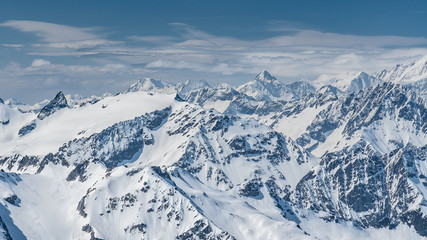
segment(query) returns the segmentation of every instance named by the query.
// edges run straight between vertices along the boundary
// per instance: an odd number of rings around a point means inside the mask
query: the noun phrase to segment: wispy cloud
[[[36,21],[10,20],[0,24],[0,26],[9,27],[19,30],[19,31],[33,33],[40,37],[43,41],[52,43],[55,42],[80,41],[85,40],[97,39],[97,35],[92,33],[93,29],[87,28],[80,28],[69,26],[56,24]]]
[[[179,40],[179,38],[170,36],[129,36],[128,39],[135,41],[145,42],[149,43],[158,44],[163,44],[168,43],[175,42]]]
[[[278,46],[311,46],[330,47],[353,48],[359,49],[360,48],[394,47],[399,47],[427,45],[427,39],[423,38],[417,38],[394,36],[361,36],[344,34],[328,33],[310,30],[299,30],[295,34],[287,36],[278,36],[267,40],[273,45]]]
[[[21,48],[25,46],[22,44],[2,44],[3,47],[17,48]]]
[[[26,53],[35,58],[31,65],[25,66],[18,63],[11,63],[0,71],[0,83],[14,79],[29,79],[42,85],[57,86],[91,87],[95,89],[105,85],[105,78],[114,83],[110,86],[123,86],[133,80],[144,76],[159,77],[171,81],[178,81],[202,77],[207,80],[225,80],[238,84],[262,70],[266,69],[283,81],[301,79],[311,80],[361,71],[374,72],[420,57],[427,54],[427,39],[396,36],[366,36],[332,33],[282,26],[275,22],[274,29],[269,29],[274,36],[249,40],[226,36],[213,35],[182,23],[171,23],[179,35],[163,36],[154,35],[140,36],[126,36],[119,40],[110,40],[96,28],[82,28],[35,21],[6,21],[0,25],[36,35],[41,40],[25,46]],[[72,58],[84,59],[85,64],[69,63],[62,60]],[[3,47],[18,48],[24,47],[18,44],[8,43]]]

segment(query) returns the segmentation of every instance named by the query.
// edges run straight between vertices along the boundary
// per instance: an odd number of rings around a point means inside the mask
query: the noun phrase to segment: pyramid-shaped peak
[[[278,80],[267,71],[265,70],[263,71],[254,78],[257,80],[263,81],[267,81]]]
[[[68,107],[68,102],[65,96],[62,91],[61,91],[57,93],[53,100],[50,101],[48,105],[54,106],[59,108],[63,108]]]
[[[54,99],[49,102],[46,106],[42,108],[37,117],[38,119],[42,120],[47,117],[51,115],[60,109],[69,107],[67,100],[62,91],[61,91],[57,93]]]
[[[65,96],[61,90],[60,92],[58,92],[53,100],[53,101],[57,100],[56,101],[65,99]]]

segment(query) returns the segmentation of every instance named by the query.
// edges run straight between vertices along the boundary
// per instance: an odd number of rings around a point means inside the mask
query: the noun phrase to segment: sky
[[[141,78],[149,77],[173,83],[189,80],[204,80],[213,85],[222,82],[238,85],[251,80],[259,72],[266,70],[283,82],[288,83],[299,80],[314,82],[320,79],[347,76],[362,71],[373,74],[384,69],[390,69],[396,64],[410,62],[427,54],[427,1],[406,1],[362,0],[358,1],[308,0],[293,1],[280,0],[227,0],[208,1],[202,0],[141,0],[137,1],[85,0],[62,1],[52,0],[2,0],[0,4],[0,99],[14,98],[31,103],[53,98],[59,90],[66,94],[99,95],[105,92],[115,93],[124,91],[129,85]]]

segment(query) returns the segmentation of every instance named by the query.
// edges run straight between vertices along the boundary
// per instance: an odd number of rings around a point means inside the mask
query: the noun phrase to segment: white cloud
[[[25,46],[22,44],[2,44],[3,47],[17,48],[21,48]]]
[[[0,24],[0,26],[9,27],[19,30],[19,31],[33,33],[43,39],[43,41],[53,43],[58,42],[79,41],[86,40],[97,39],[96,35],[92,33],[93,29],[85,28],[80,28],[50,23],[37,21],[10,20]]]
[[[266,40],[276,46],[316,46],[327,47],[354,48],[358,49],[363,48],[390,47],[401,47],[419,45],[427,45],[427,39],[423,38],[418,38],[394,36],[361,36],[344,34],[330,33],[326,33],[318,31],[308,30],[295,31],[295,34],[284,36],[279,36]]]
[[[120,43],[116,41],[111,41],[103,39],[93,39],[91,40],[81,40],[77,41],[59,42],[55,42],[43,44],[34,44],[33,46],[37,47],[41,47],[59,49],[74,49],[93,48],[98,46],[102,46],[113,45]]]
[[[33,61],[31,65],[31,67],[42,67],[47,66],[51,64],[51,62],[46,60],[40,59],[37,59],[33,60]]]
[[[362,36],[297,29],[284,29],[285,33],[277,31],[278,36],[257,40],[243,40],[225,36],[217,36],[206,33],[186,24],[178,23],[171,24],[181,32],[181,37],[163,36],[131,36],[127,38],[142,44],[131,46],[122,41],[113,41],[99,37],[94,32],[92,28],[80,28],[49,23],[30,21],[8,21],[0,25],[16,28],[21,31],[34,33],[42,38],[44,42],[32,44],[33,48],[28,54],[36,56],[62,56],[66,57],[79,56],[86,56],[101,62],[108,60],[114,63],[144,65],[148,69],[188,69],[194,71],[227,74],[236,74],[249,73],[254,74],[262,69],[269,69],[279,77],[306,78],[314,78],[322,73],[333,74],[345,71],[378,71],[382,68],[392,66],[403,58],[412,59],[424,53],[427,39],[393,36]],[[155,43],[155,46],[147,46],[143,43]]]
[[[148,42],[149,43],[158,44],[162,44],[170,42],[177,41],[178,39],[177,37],[167,36],[131,36],[127,38],[134,41]]]
[[[95,89],[106,86],[104,81],[115,82],[112,86],[125,84],[132,80],[147,76],[173,81],[181,81],[194,78],[214,79],[218,81],[225,79],[236,85],[265,69],[283,81],[289,81],[303,78],[307,80],[341,76],[363,71],[371,73],[427,55],[427,39],[395,36],[360,36],[291,28],[273,32],[276,36],[249,40],[245,40],[227,36],[218,36],[207,33],[188,25],[177,23],[172,24],[181,35],[177,36],[130,36],[121,41],[113,41],[99,35],[91,28],[80,28],[49,23],[30,21],[7,21],[0,26],[9,27],[25,32],[32,33],[40,37],[41,41],[26,46],[27,54],[37,58],[49,58],[54,63],[41,59],[36,59],[27,68],[13,62],[0,71],[0,81],[22,78],[38,81],[40,85],[59,86],[91,86]],[[62,59],[71,60],[69,64],[63,64]],[[84,64],[78,61],[84,59]]]

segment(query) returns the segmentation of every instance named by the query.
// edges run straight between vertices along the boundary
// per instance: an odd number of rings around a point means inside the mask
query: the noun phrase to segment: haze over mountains
[[[0,100],[0,239],[344,239],[422,239],[427,237],[427,113],[426,106],[427,56],[417,61],[397,66],[374,76],[363,72],[349,79],[331,80],[316,83],[317,88],[303,81],[285,85],[265,70],[249,82],[237,87],[223,83],[212,86],[202,81],[189,81],[175,85],[147,78],[138,81],[125,92],[115,95],[85,97],[58,93],[53,99],[30,106],[13,99]]]

